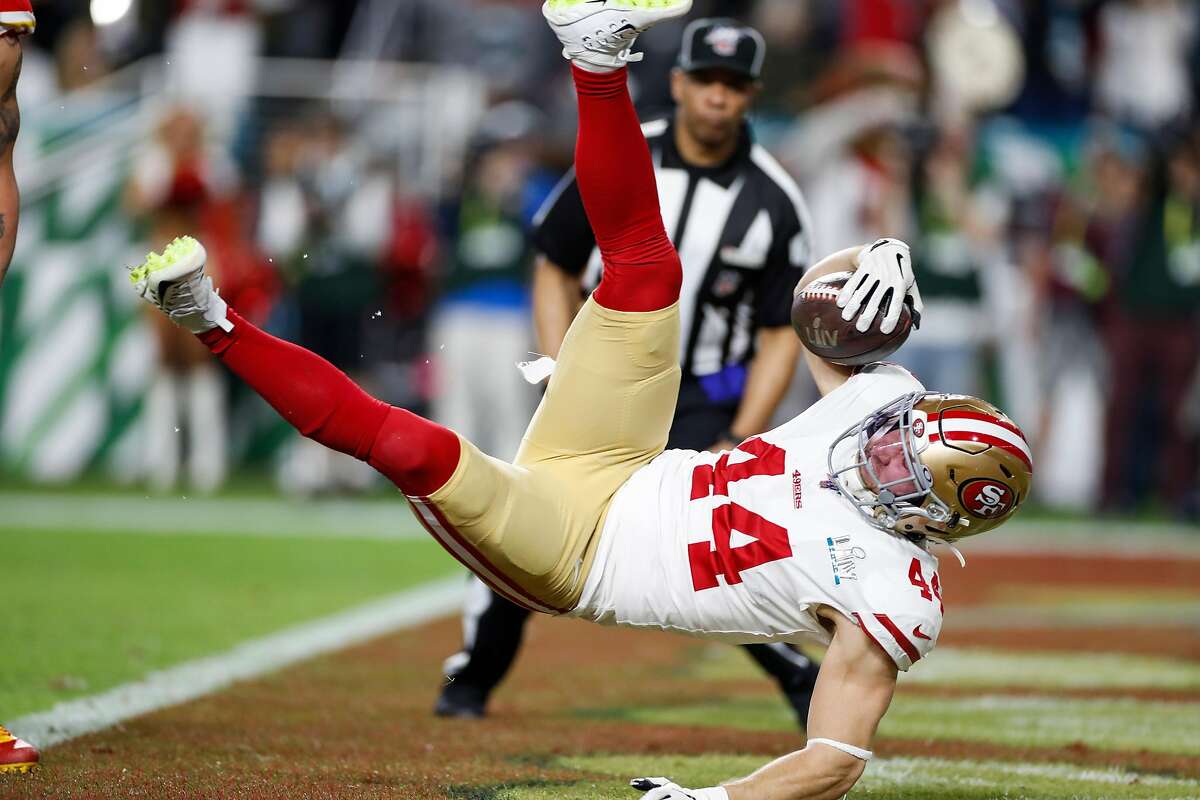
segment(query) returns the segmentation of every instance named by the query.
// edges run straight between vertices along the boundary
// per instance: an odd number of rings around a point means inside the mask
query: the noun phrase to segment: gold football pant
[[[578,604],[609,504],[621,485],[664,450],[674,412],[680,382],[678,305],[649,313],[612,312],[589,298],[569,330],[545,395],[527,430],[514,464],[489,457],[461,437],[462,455],[450,480],[429,497],[410,497],[417,518],[451,553],[503,596],[527,608],[546,613],[566,613]]]

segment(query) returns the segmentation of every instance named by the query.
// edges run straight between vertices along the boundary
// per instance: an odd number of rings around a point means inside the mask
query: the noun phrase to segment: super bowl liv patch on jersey
[[[850,536],[842,536],[840,537],[828,537],[826,541],[828,546],[835,585],[839,585],[845,580],[857,580],[856,568],[857,560],[866,558],[866,551],[861,547],[852,545]]]

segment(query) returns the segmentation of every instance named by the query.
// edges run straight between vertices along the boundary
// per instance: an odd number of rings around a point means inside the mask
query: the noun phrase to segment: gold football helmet
[[[1032,455],[1024,435],[1014,422],[992,405],[970,396],[914,392],[885,405],[837,438],[829,450],[829,471],[838,490],[876,527],[910,536],[926,536],[951,542],[991,530],[1011,518],[1028,496],[1032,481]]]

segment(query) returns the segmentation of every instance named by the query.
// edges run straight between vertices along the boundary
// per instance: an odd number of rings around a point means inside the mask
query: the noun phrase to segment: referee
[[[800,192],[788,174],[752,137],[746,118],[758,90],[766,43],[759,32],[730,19],[701,19],[686,28],[678,67],[672,72],[671,89],[677,107],[674,117],[643,126],[654,159],[664,221],[683,262],[684,284],[680,302],[683,380],[667,448],[726,450],[767,428],[793,377],[801,345],[789,322],[793,290],[809,263],[811,225]],[[539,214],[533,239],[540,253],[534,276],[534,315],[542,352],[555,357],[573,319],[603,269],[573,172],[565,177]],[[446,661],[447,682],[434,710],[439,716],[482,718],[489,695],[506,674],[515,657],[529,612],[503,599],[476,580],[464,616],[466,649]],[[744,648],[779,685],[804,726],[818,666],[786,645],[749,645]]]

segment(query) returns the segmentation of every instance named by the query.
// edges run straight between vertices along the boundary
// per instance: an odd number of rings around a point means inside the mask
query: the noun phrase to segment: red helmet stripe
[[[997,416],[975,411],[954,409],[943,412],[931,414],[927,417],[930,421],[954,419],[972,420],[994,424],[1006,429],[1022,439],[1026,439],[1022,431],[1014,424]]]
[[[945,437],[946,441],[971,441],[998,447],[1012,454],[1022,461],[1032,474],[1033,468],[1032,461],[1027,446],[1023,448],[1005,439],[974,431],[947,431]],[[935,433],[929,436],[931,442],[936,442],[942,437]]]

